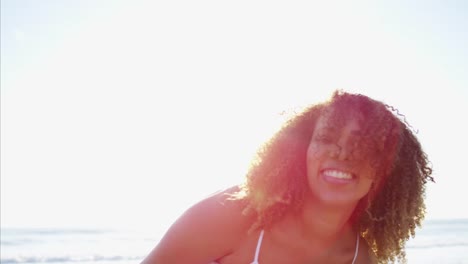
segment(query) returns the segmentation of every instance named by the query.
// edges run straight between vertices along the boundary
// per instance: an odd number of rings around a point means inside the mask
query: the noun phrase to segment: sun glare
[[[42,12],[23,19],[22,25],[2,25],[2,37],[8,35],[8,41],[2,42],[2,77],[2,109],[2,183],[2,225],[30,225],[33,218],[36,225],[126,225],[134,221],[144,228],[160,223],[168,224],[191,204],[209,194],[241,182],[256,148],[273,133],[290,113],[312,103],[324,100],[336,89],[362,93],[391,104],[400,109],[423,132],[422,145],[428,145],[429,155],[436,153],[434,162],[442,175],[449,170],[441,168],[446,150],[444,144],[433,141],[439,130],[433,128],[433,104],[440,96],[440,88],[453,83],[439,64],[430,61],[418,42],[411,43],[390,31],[390,25],[378,25],[373,9],[355,4],[311,3],[307,8],[271,3],[266,5],[249,2],[249,9],[236,4],[188,2],[181,6],[173,2],[156,2],[138,1],[131,5],[112,1],[104,8],[85,14],[82,7],[69,14],[70,20],[76,22],[65,29],[41,27]],[[457,92],[441,91],[458,103],[445,102],[446,106],[463,105],[463,98],[457,98]],[[437,194],[452,195],[438,188]],[[453,212],[446,208],[443,214]],[[439,203],[437,211],[443,212]]]

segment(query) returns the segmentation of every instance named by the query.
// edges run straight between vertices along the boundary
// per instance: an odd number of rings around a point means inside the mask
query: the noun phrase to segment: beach
[[[1,256],[0,263],[5,264],[27,263],[82,264],[120,264],[139,263],[159,241],[161,235],[155,235],[143,230],[137,231],[133,230],[92,228],[60,228],[1,228]],[[427,220],[422,227],[416,231],[416,237],[408,242],[406,247],[408,263],[419,263],[468,264],[468,220]]]

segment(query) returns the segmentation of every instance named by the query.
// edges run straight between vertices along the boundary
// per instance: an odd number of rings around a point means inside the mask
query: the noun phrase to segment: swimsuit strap
[[[255,255],[254,261],[250,264],[258,264],[258,260],[260,249],[261,246],[264,233],[264,232],[263,228],[260,233],[260,234],[257,244]]]
[[[360,236],[359,232],[357,232],[356,245],[355,254],[353,259],[352,264],[354,264],[357,258],[359,250],[359,246]]]
[[[254,261],[250,264],[259,264],[258,259],[261,246],[264,233],[264,230],[261,230],[257,244]],[[355,262],[357,258],[359,250],[360,235],[358,231],[356,238],[356,245],[354,257],[352,261],[352,264],[355,264]]]

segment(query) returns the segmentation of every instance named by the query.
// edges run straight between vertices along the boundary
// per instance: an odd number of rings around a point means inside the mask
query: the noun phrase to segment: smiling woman
[[[426,182],[433,180],[426,155],[406,122],[400,120],[391,107],[366,96],[337,91],[329,101],[312,106],[292,118],[264,145],[260,148],[243,184],[216,194],[196,204],[175,222],[144,263],[305,263],[385,263],[399,261],[406,262],[404,247],[407,240],[415,234],[415,228],[420,225],[425,213],[424,196]]]

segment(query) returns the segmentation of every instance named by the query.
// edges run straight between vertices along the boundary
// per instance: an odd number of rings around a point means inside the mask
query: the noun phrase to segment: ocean
[[[19,263],[30,264],[37,263],[72,264],[120,264],[139,263],[156,244],[160,238],[147,232],[113,229],[50,229],[28,228],[1,228],[1,243],[0,264],[15,264]],[[425,222],[422,228],[417,230],[416,237],[407,243],[407,251],[408,263],[463,264],[468,264],[468,220],[434,220]]]

